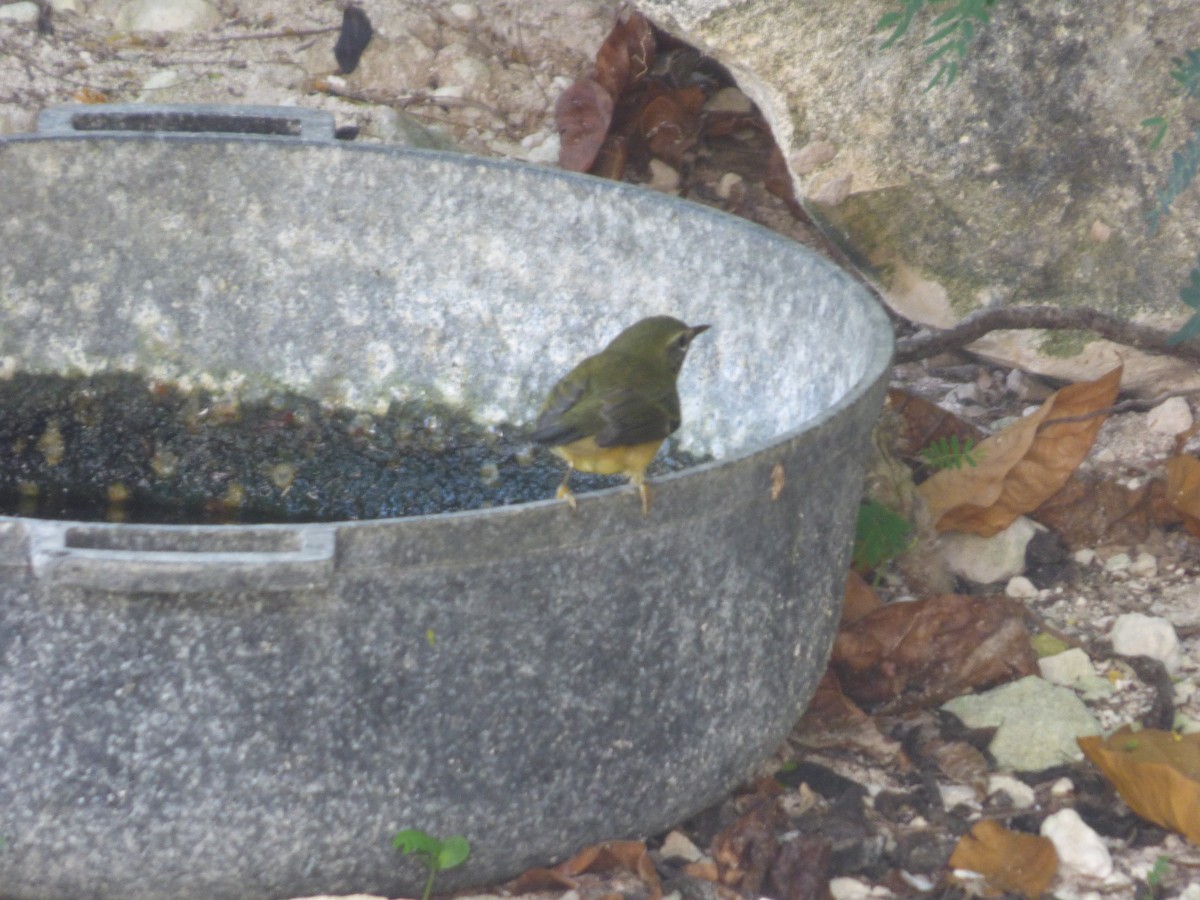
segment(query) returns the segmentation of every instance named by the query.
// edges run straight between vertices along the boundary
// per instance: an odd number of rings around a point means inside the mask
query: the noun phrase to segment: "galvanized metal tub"
[[[505,508],[404,519],[279,526],[144,526],[0,518],[0,890],[9,897],[277,897],[325,892],[414,893],[423,872],[390,848],[391,834],[406,826],[469,837],[471,861],[438,881],[444,889],[493,881],[603,839],[655,833],[714,801],[778,746],[814,692],[835,630],[870,428],[881,405],[892,340],[885,316],[855,282],[805,249],[744,221],[626,186],[491,159],[333,142],[330,117],[300,110],[210,108],[113,110],[90,107],[47,111],[39,133],[0,141],[0,373],[128,371],[255,396],[282,387],[364,410],[415,396],[463,404],[484,421],[529,421],[546,389],[573,363],[642,315],[665,313],[715,326],[696,346],[682,375],[683,445],[716,460],[657,480],[655,509],[645,518],[625,488],[582,495],[577,515],[552,499]]]

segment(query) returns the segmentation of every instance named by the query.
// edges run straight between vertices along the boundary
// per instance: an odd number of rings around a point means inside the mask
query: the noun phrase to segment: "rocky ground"
[[[410,2],[368,6],[376,34],[354,73],[339,73],[332,52],[343,14],[338,3],[274,0],[243,6],[228,0],[94,0],[0,4],[0,134],[35,130],[38,110],[59,103],[97,102],[266,104],[328,109],[357,140],[414,143],[553,164],[559,155],[553,103],[565,87],[585,73],[613,22],[615,3]],[[978,818],[998,817],[1036,832],[1050,810],[1079,808],[1087,824],[1067,822],[1067,844],[1084,849],[1054,882],[1057,897],[1200,896],[1200,850],[1180,837],[1133,818],[1089,767],[1069,760],[1016,779],[1003,774],[1004,761],[986,758],[970,772],[920,763],[918,735],[945,730],[932,711],[875,719],[876,753],[852,742],[820,741],[801,729],[771,790],[748,790],[682,827],[664,844],[651,840],[667,892],[710,897],[730,889],[706,881],[686,866],[720,863],[734,836],[746,836],[764,796],[791,818],[782,842],[844,826],[833,846],[834,895],[843,898],[965,891],[939,881],[950,846]],[[957,588],[1015,597],[1078,654],[1070,672],[1050,666],[1045,682],[1065,683],[1103,730],[1155,716],[1162,725],[1188,731],[1200,726],[1200,541],[1181,528],[1147,520],[1141,528],[1099,530],[1093,543],[1079,538],[1031,566],[1023,543],[998,565],[1005,575],[985,589],[959,579]],[[699,144],[679,169],[657,165],[629,177],[755,219],[844,261],[772,182],[769,134],[743,129]],[[956,355],[896,368],[896,382],[986,429],[1037,404],[1056,386]],[[1196,408],[1185,399],[1163,409],[1115,414],[1105,423],[1083,468],[1100,480],[1133,491],[1162,476],[1163,464]],[[619,867],[560,886],[553,895],[654,894],[644,880],[621,881]],[[900,572],[886,572],[880,584],[885,599],[911,599],[918,590]],[[742,891],[783,895],[760,871],[758,881],[737,881]],[[727,90],[720,102],[747,113],[746,100]],[[1161,663],[1144,669],[1140,657]]]

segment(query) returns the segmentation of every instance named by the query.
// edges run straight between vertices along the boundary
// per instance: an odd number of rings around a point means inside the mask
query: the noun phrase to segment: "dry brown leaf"
[[[590,169],[606,137],[613,113],[613,98],[596,80],[584,79],[574,83],[560,96],[555,106],[555,121],[561,136],[559,166],[572,171],[586,172]]]
[[[775,835],[776,825],[781,814],[775,798],[762,798],[748,811],[714,837],[710,853],[718,867],[721,883],[736,888],[745,896],[759,895],[771,864],[779,852],[779,843]]]
[[[1010,831],[993,820],[985,819],[977,823],[970,832],[961,838],[950,858],[948,865],[953,869],[964,869],[983,875],[988,886],[998,894],[1003,892],[1018,893],[1030,898],[1037,898],[1045,892],[1057,872],[1058,858],[1052,842],[1044,837]]]
[[[841,621],[841,627],[851,623],[874,611],[883,607],[882,601],[862,576],[854,570],[850,570],[847,575]]]
[[[88,87],[82,87],[75,91],[72,97],[77,103],[86,104],[98,104],[110,102],[108,95],[101,91]]]
[[[668,89],[656,86],[642,109],[639,124],[641,136],[646,141],[652,155],[677,168],[681,167],[684,153],[696,143],[700,129],[700,115],[705,99],[704,91],[696,84],[676,89]]]
[[[983,432],[976,426],[918,395],[894,388],[887,393],[887,409],[899,416],[904,423],[901,433],[895,436],[895,453],[906,459],[919,459],[919,452],[940,439],[958,438],[961,443],[969,440],[977,445],[983,438]]]
[[[837,635],[830,664],[846,694],[860,704],[885,704],[888,710],[932,705],[976,689],[993,686],[1037,671],[1022,604],[1005,597],[956,595],[948,594],[908,603],[892,603],[842,628]]]
[[[1154,498],[1156,490],[1161,490],[1161,482],[1152,481],[1135,488],[1126,487],[1094,472],[1083,473],[1076,471],[1059,491],[1043,503],[1031,516],[1061,536],[1068,546],[1074,549],[1109,544],[1135,545],[1145,540],[1153,523],[1159,523],[1155,513]]]
[[[930,515],[938,531],[959,530],[988,537],[1004,529],[1019,516],[1034,510],[1059,490],[1088,453],[1106,416],[1090,414],[1114,405],[1123,367],[1118,367],[1095,381],[1072,384],[1057,391],[1035,412],[982,441],[973,453],[978,465],[939,471],[916,488],[928,505]]]
[[[656,42],[649,21],[641,14],[635,11],[630,13],[625,20],[618,20],[597,53],[594,79],[615,99],[646,77],[653,62]]]
[[[1080,748],[1114,786],[1121,797],[1138,815],[1163,827],[1177,831],[1196,844],[1200,844],[1200,733],[1185,735],[1154,729],[1145,729],[1136,732],[1126,725],[1105,739],[1095,736],[1076,738]]]
[[[883,734],[876,719],[862,711],[842,690],[834,673],[827,669],[813,697],[790,739],[796,746],[811,750],[835,749],[842,752],[850,751],[881,764],[906,772],[911,769],[911,762],[899,742]]]
[[[525,871],[512,884],[512,891],[517,894],[566,888],[574,889],[580,886],[580,876],[587,874],[610,874],[621,869],[635,873],[648,889],[647,900],[661,900],[662,894],[661,881],[642,841],[611,841],[588,846],[569,859],[551,868],[533,868]]]
[[[770,867],[767,896],[781,900],[827,900],[831,896],[828,889],[831,874],[830,869],[832,845],[829,839],[813,835],[800,835],[785,842]]]
[[[1168,460],[1166,464],[1166,498],[1170,505],[1182,514],[1184,525],[1193,536],[1200,537],[1200,461],[1190,456],[1178,455]]]

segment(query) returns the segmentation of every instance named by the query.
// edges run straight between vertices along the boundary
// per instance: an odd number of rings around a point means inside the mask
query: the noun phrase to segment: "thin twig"
[[[197,42],[206,43],[221,43],[229,41],[242,41],[282,39],[313,36],[334,33],[340,31],[340,26],[325,26],[317,28],[301,29],[285,29],[277,31],[252,34],[235,35],[201,36],[194,38]]]
[[[1200,389],[1193,389],[1167,392],[1153,398],[1141,399],[1135,398],[1123,401],[1112,406],[1071,416],[1050,419],[1041,423],[1036,430],[1040,431],[1052,425],[1086,421],[1095,417],[1127,412],[1141,412],[1151,410],[1167,400],[1177,397],[1187,397],[1200,395]]]
[[[1159,329],[1134,323],[1094,309],[1016,306],[981,310],[969,315],[952,328],[938,332],[924,333],[897,341],[895,363],[910,362],[927,358],[948,350],[960,348],[995,330],[1040,328],[1086,330],[1121,344],[1138,349],[1190,359],[1200,360],[1200,340],[1177,345],[1167,343],[1172,333]]]

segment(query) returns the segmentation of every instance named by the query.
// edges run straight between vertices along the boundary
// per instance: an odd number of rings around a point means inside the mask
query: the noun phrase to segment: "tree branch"
[[[1048,329],[1075,329],[1086,330],[1118,343],[1141,350],[1190,359],[1200,360],[1200,340],[1176,345],[1169,345],[1170,332],[1138,324],[1089,308],[1073,308],[1017,306],[986,309],[970,314],[953,327],[944,331],[926,332],[896,342],[895,363],[910,362],[927,358],[948,350],[961,348],[994,330],[1043,328]]]

